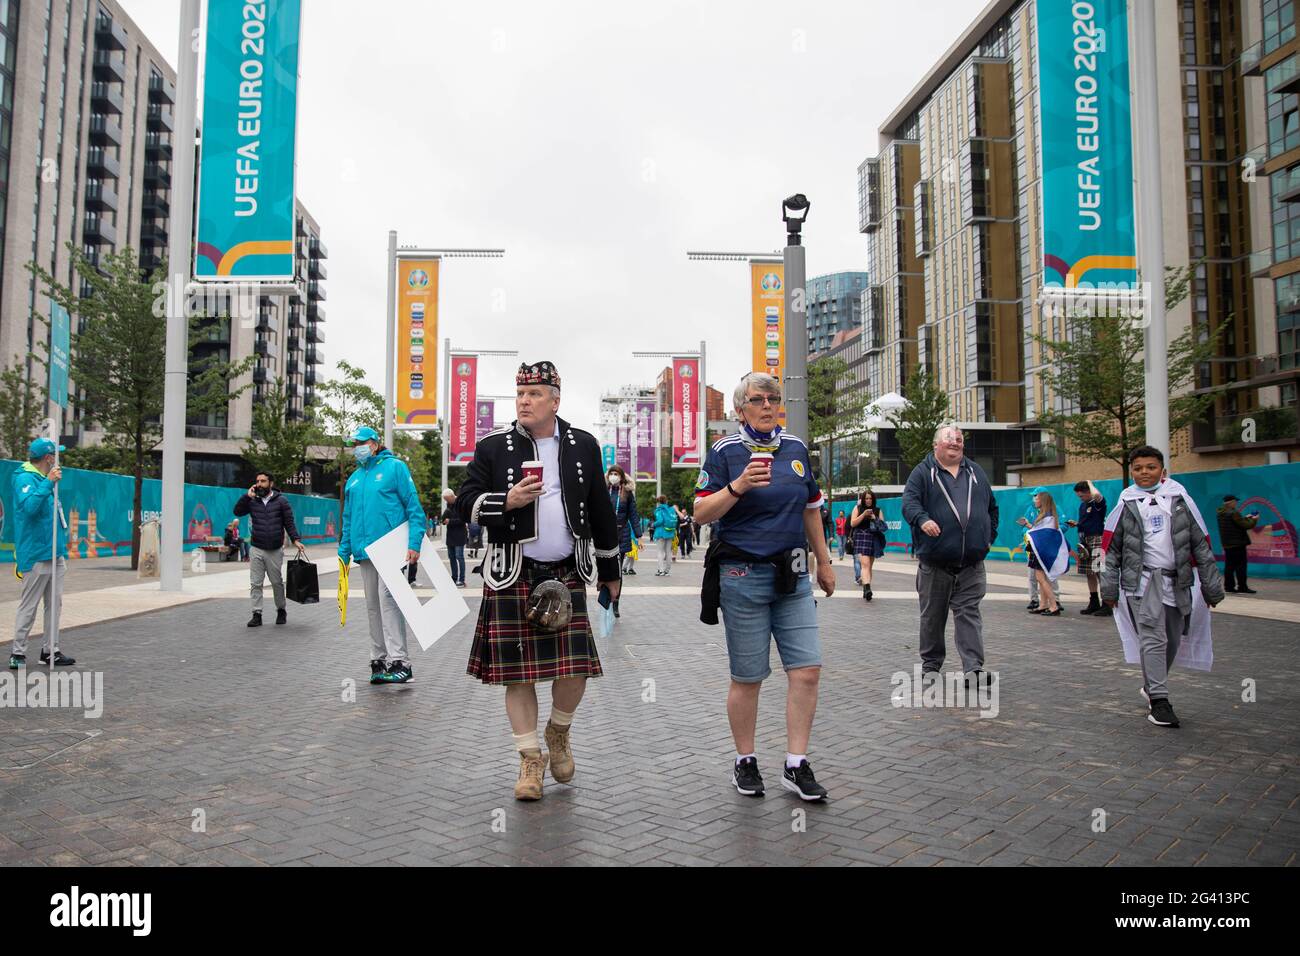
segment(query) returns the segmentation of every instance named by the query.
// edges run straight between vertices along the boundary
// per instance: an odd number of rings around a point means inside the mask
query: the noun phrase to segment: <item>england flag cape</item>
[[[1199,574],[1193,566],[1191,619],[1176,656],[1175,664],[1193,670],[1211,671],[1213,662],[1210,610],[1201,593]],[[1145,498],[1155,498],[1166,513],[1170,513],[1172,498],[1181,496],[1197,526],[1208,539],[1208,529],[1194,501],[1182,485],[1168,477],[1156,491],[1143,491],[1133,484],[1125,488],[1116,505],[1106,519],[1102,546],[1107,555],[1112,537],[1127,504]],[[1127,600],[1131,595],[1124,591],[1121,580],[1118,605],[1113,613],[1127,664],[1141,664],[1137,632]]]

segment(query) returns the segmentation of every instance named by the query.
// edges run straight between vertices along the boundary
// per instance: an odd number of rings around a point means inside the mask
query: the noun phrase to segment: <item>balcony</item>
[[[1195,452],[1283,446],[1300,444],[1300,423],[1296,406],[1262,408],[1231,416],[1218,416],[1192,424],[1192,445]]]
[[[95,22],[95,44],[98,49],[118,51],[124,51],[127,47],[127,34],[124,28],[113,21],[111,17],[97,14]]]
[[[142,243],[153,245],[166,245],[168,241],[167,220],[147,220],[141,222],[140,237]]]
[[[140,268],[147,272],[151,272],[156,269],[160,268],[163,262],[163,257],[159,254],[152,251],[146,251],[142,250],[138,259]]]
[[[309,239],[308,248],[309,254],[313,257],[323,259],[328,258],[327,248],[323,242],[317,237],[314,236]]]
[[[305,366],[296,358],[289,358],[285,364],[285,374],[289,376],[294,376],[299,374],[303,371]]]
[[[185,432],[187,438],[225,440],[228,436],[228,429],[224,426],[218,426],[186,423]]]
[[[308,392],[310,395],[311,391],[310,387],[316,385],[318,380],[315,368],[309,366],[304,374],[304,384],[309,387]]]
[[[314,405],[317,400],[315,390],[313,386],[316,381],[316,376],[314,371],[307,372],[307,386],[304,390],[304,406],[307,407]],[[310,415],[306,416],[310,419]]]
[[[167,197],[158,193],[148,192],[143,197],[142,206],[145,214],[158,218],[167,219],[170,214],[170,205]]]
[[[325,335],[323,330],[313,324],[308,327],[306,338],[307,342],[315,344],[325,342]]]
[[[125,83],[125,66],[124,59],[114,55],[108,50],[96,50],[93,57],[93,79],[108,82]]]
[[[1289,203],[1300,202],[1300,164],[1284,170],[1273,173],[1270,178],[1272,193],[1275,201]]]
[[[87,214],[84,220],[83,239],[86,244],[117,244],[117,235],[115,226],[111,223],[94,214]]]
[[[155,163],[146,163],[144,169],[144,177],[147,182],[153,184],[153,188],[170,188],[171,184],[170,172],[162,165]]]
[[[915,252],[917,257],[922,258],[928,257],[931,253],[932,239],[930,188],[930,182],[921,179],[914,185],[913,192]]]
[[[255,339],[253,347],[253,354],[260,356],[270,356],[270,344],[268,339],[260,337]]]
[[[306,362],[310,365],[321,365],[325,364],[325,357],[324,352],[313,345],[306,350]]]
[[[309,299],[316,300],[323,300],[327,298],[323,284],[315,280],[307,282]]]
[[[304,328],[304,318],[301,310],[297,308],[290,308],[288,313],[287,326],[288,330],[300,330]]]
[[[865,160],[859,168],[859,232],[868,234],[877,230],[881,223],[880,180],[879,158]]]
[[[1267,90],[1270,95],[1281,95],[1300,92],[1300,70],[1297,56],[1290,56],[1266,71],[1265,76]]]
[[[269,378],[267,370],[263,365],[258,364],[254,367],[252,375],[253,382],[259,385],[263,385],[267,383]]]
[[[287,398],[294,399],[298,398],[300,395],[300,387],[295,383],[289,382],[284,385],[284,393]]]
[[[165,130],[171,133],[174,129],[174,122],[172,112],[159,103],[150,103],[148,107],[148,129],[154,131]]]
[[[279,324],[277,319],[268,311],[259,311],[255,326],[256,330],[260,333],[279,333]]]
[[[123,99],[120,93],[115,90],[113,85],[106,82],[93,82],[91,88],[90,104],[93,111],[99,113],[121,115],[124,107]]]
[[[316,322],[324,322],[326,319],[326,313],[324,308],[315,301],[310,301],[307,307],[307,317]]]
[[[327,271],[323,262],[317,258],[310,258],[308,268],[308,275],[313,279],[323,279],[327,278]]]
[[[1252,252],[1249,257],[1248,266],[1252,275],[1257,278],[1267,277],[1274,262],[1273,249],[1270,247]]]
[[[114,120],[104,114],[96,113],[91,116],[89,127],[89,140],[92,145],[102,147],[115,146],[120,147],[122,140],[122,133],[121,126]]]
[[[118,197],[112,187],[102,182],[96,182],[92,181],[87,184],[85,199],[86,209],[107,210],[117,211],[118,207]]]
[[[1260,66],[1262,59],[1262,42],[1258,42],[1242,52],[1239,63],[1240,72],[1243,77],[1257,77],[1263,74]]]
[[[172,155],[171,138],[169,134],[157,131],[146,132],[145,142],[146,157],[155,162],[160,159],[170,159]]]
[[[120,166],[118,160],[109,154],[102,148],[92,148],[87,151],[87,169],[90,174],[109,179],[118,179],[120,175]]]
[[[287,338],[286,345],[287,354],[296,354],[304,347],[303,339],[296,335],[292,335]]]
[[[151,73],[148,89],[151,102],[164,102],[170,104],[175,104],[175,84],[156,73]]]

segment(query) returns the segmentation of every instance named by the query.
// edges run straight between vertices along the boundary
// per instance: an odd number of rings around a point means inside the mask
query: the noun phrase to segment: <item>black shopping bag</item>
[[[301,604],[316,604],[320,599],[316,565],[312,561],[293,558],[287,562],[286,595],[288,599]]]

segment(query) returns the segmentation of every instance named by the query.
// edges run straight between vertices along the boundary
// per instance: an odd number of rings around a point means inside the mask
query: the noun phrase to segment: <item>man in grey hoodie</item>
[[[998,509],[989,481],[979,465],[964,456],[964,437],[957,425],[943,424],[935,431],[932,453],[914,468],[906,484],[902,501],[902,516],[912,530],[914,549],[919,562],[916,580],[920,606],[920,651],[923,673],[938,673],[946,657],[945,630],[950,609],[955,621],[955,643],[966,673],[983,673],[984,657],[980,603],[987,589],[984,559],[997,533]]]

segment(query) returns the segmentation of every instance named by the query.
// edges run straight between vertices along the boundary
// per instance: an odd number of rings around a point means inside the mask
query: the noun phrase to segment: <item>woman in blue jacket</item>
[[[658,556],[658,569],[655,576],[665,576],[669,575],[673,539],[677,532],[678,516],[676,509],[668,503],[666,495],[660,495],[657,500],[654,516],[653,537]]]
[[[408,653],[405,622],[395,602],[366,553],[366,548],[404,522],[408,522],[408,549],[405,557],[409,567],[418,560],[426,519],[409,467],[382,445],[378,434],[372,428],[362,427],[349,439],[357,466],[345,485],[343,519],[338,556],[345,565],[355,556],[361,573],[366,600],[372,649],[371,683],[410,681],[412,674]]]
[[[641,527],[633,485],[622,468],[616,465],[607,470],[606,477],[610,500],[614,508],[621,559],[621,570],[624,575],[636,574],[630,554],[633,540],[640,537]]]

